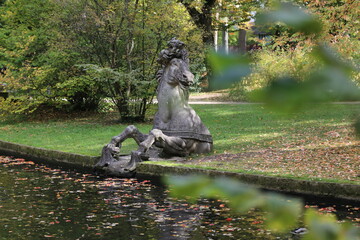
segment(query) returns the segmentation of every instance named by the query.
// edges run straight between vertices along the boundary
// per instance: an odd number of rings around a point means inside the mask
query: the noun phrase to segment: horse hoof
[[[148,154],[141,154],[140,157],[142,161],[148,161],[150,157]]]
[[[131,161],[133,161],[137,163],[138,162],[142,162],[141,154],[142,154],[141,152],[137,151],[132,151],[131,154]]]

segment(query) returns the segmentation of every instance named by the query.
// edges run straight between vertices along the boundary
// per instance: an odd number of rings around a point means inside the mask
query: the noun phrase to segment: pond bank
[[[312,181],[270,176],[251,174],[229,172],[194,168],[173,166],[166,166],[159,164],[147,162],[138,166],[138,173],[157,175],[176,174],[203,174],[215,177],[229,177],[238,179],[243,182],[257,186],[265,189],[293,193],[308,194],[333,197],[346,199],[360,201],[360,185]],[[99,157],[95,157],[69,153],[45,149],[32,147],[24,145],[12,143],[0,140],[0,154],[27,158],[32,160],[36,159],[39,161],[47,163],[67,166],[75,168],[79,168],[91,171],[94,164],[98,161]]]

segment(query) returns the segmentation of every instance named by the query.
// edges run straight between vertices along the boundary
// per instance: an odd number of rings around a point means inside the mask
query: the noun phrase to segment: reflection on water
[[[186,202],[170,198],[166,189],[160,185],[158,178],[121,179],[101,178],[92,175],[58,169],[54,169],[22,159],[13,159],[6,157],[0,157],[0,218],[1,224],[0,239],[43,239],[47,238],[58,239],[156,239],[172,240],[187,239],[291,239],[290,235],[275,235],[264,229],[262,224],[263,220],[260,213],[253,211],[246,215],[233,215],[222,201],[211,200],[202,200],[196,204],[190,204]]]

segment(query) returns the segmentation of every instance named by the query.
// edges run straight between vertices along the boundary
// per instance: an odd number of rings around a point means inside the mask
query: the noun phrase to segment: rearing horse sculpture
[[[189,93],[189,87],[193,82],[194,76],[189,69],[189,62],[184,43],[176,39],[172,39],[168,44],[168,48],[160,51],[158,62],[163,67],[157,72],[158,85],[157,92],[158,110],[154,118],[154,123],[153,128],[149,134],[143,134],[133,125],[128,126],[121,134],[112,138],[110,143],[103,147],[101,159],[95,166],[95,168],[105,170],[108,174],[120,176],[132,176],[135,172],[137,163],[150,158],[148,157],[166,157],[177,156],[184,157],[194,153],[209,153],[212,149],[212,138],[210,133],[194,110],[188,105]],[[132,152],[130,159],[122,159],[119,156],[121,143],[128,138],[133,138],[139,146],[137,150]]]

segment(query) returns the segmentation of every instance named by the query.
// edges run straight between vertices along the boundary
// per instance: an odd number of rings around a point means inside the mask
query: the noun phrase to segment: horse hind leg
[[[176,137],[171,137],[164,134],[161,130],[157,129],[152,129],[154,130],[151,130],[148,136],[144,141],[140,143],[139,147],[138,152],[145,153],[147,152],[150,147],[154,144],[158,147],[163,148],[165,152],[175,155],[180,156],[184,156],[188,155],[188,151],[186,150],[187,146],[186,142],[182,138]]]
[[[154,145],[164,149],[165,152],[171,155],[179,156],[183,157],[188,155],[189,153],[187,150],[187,145],[184,139],[177,137],[171,137],[164,134],[160,129],[154,129],[150,131],[149,135],[142,135],[140,139],[145,139],[139,144],[139,148],[135,151],[131,151],[131,158],[130,162],[135,163],[144,161],[149,159],[148,150]]]

